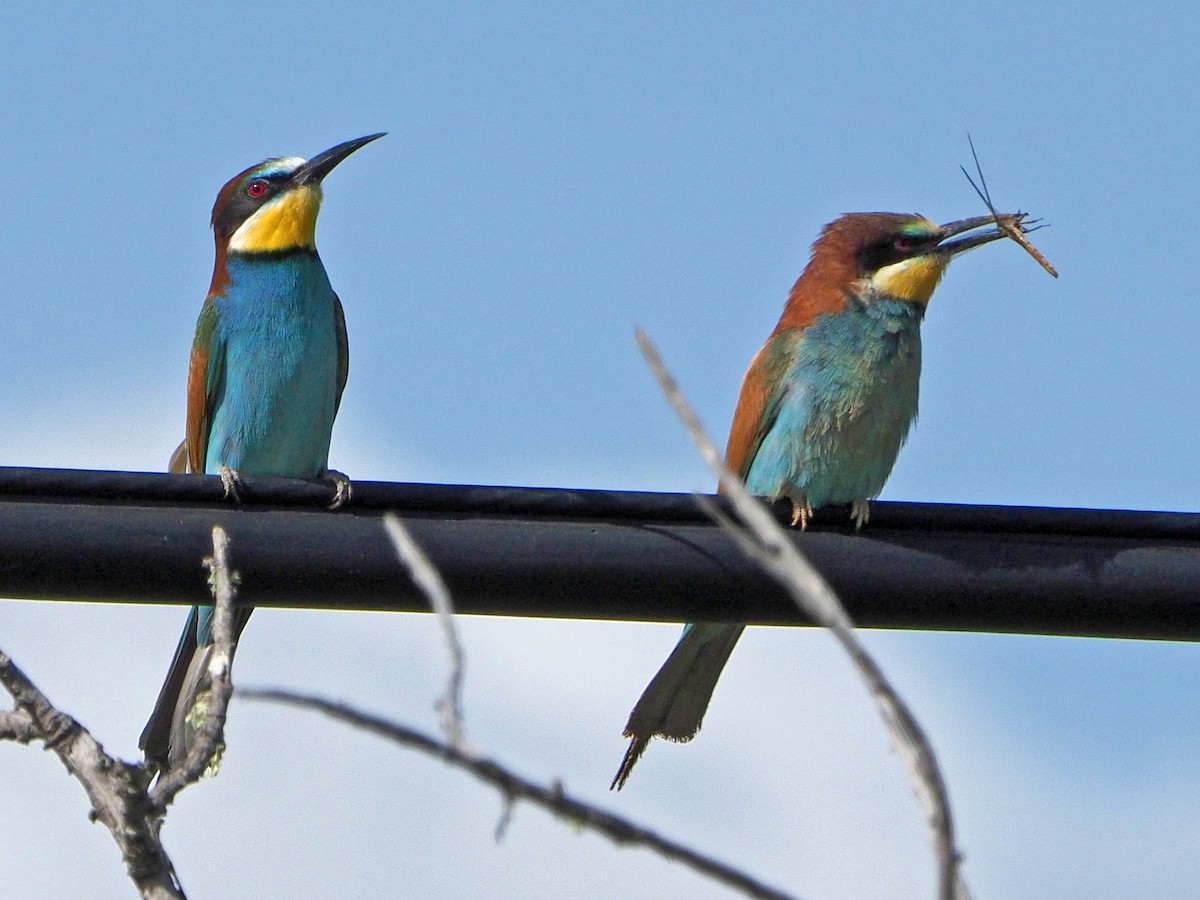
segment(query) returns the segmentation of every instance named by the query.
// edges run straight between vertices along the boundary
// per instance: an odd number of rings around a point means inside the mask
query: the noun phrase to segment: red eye
[[[909,252],[917,248],[917,243],[915,240],[908,238],[902,237],[894,239],[894,245],[895,249],[901,252]]]
[[[267,183],[262,180],[254,180],[247,185],[246,190],[247,195],[252,198],[260,198],[267,192]]]

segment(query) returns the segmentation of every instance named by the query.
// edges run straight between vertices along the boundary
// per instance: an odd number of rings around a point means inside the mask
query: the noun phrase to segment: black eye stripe
[[[933,246],[937,242],[936,235],[900,234],[893,234],[889,236],[877,239],[862,249],[858,255],[860,265],[864,271],[871,272],[915,256],[925,248]]]

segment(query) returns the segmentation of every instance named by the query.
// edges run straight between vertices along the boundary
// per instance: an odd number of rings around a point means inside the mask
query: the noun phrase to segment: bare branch
[[[0,740],[6,740],[23,744],[27,744],[40,738],[40,732],[28,713],[21,709],[17,709],[10,712],[0,714]]]
[[[471,772],[500,791],[504,805],[495,833],[499,840],[509,826],[517,800],[527,800],[567,820],[594,829],[619,844],[640,844],[754,897],[782,898],[787,895],[761,884],[749,876],[631,822],[567,796],[557,779],[547,788],[521,778],[494,761],[485,759],[466,741],[462,726],[461,699],[465,656],[454,621],[452,598],[442,578],[397,515],[387,514],[383,522],[400,559],[430,603],[443,628],[452,668],[445,696],[437,704],[448,743],[441,743],[412,729],[364,713],[350,707],[311,696],[276,690],[238,690],[240,696],[286,703],[318,710],[338,719],[438,757],[450,764]]]
[[[443,579],[397,515],[390,513],[384,517],[384,526],[400,560],[408,569],[414,582],[427,598],[443,630],[451,664],[451,669],[445,695],[436,704],[442,723],[443,732],[458,751],[469,757],[478,754],[467,741],[463,725],[462,694],[465,666],[465,655],[454,620],[453,601]]]
[[[357,710],[344,704],[288,691],[240,688],[237,692],[239,697],[276,702],[319,711],[335,719],[436,757],[449,765],[469,772],[501,792],[508,805],[525,800],[570,822],[596,831],[619,845],[631,845],[647,847],[670,859],[681,863],[751,897],[786,900],[790,895],[770,887],[735,869],[630,821],[568,796],[559,781],[545,787],[519,777],[495,761],[460,752],[452,743],[439,741],[413,729]]]
[[[234,649],[233,619],[236,576],[231,572],[228,559],[229,545],[228,535],[221,526],[214,526],[212,534],[214,553],[203,561],[210,573],[209,582],[214,598],[214,610],[211,627],[214,650],[208,662],[209,694],[202,724],[197,731],[183,764],[162,774],[149,793],[150,802],[162,812],[171,804],[178,793],[188,785],[197,781],[208,771],[223,747],[223,732],[229,700],[232,695],[231,666]]]
[[[0,681],[14,698],[15,710],[0,717],[0,738],[28,743],[38,739],[59,757],[68,771],[84,788],[92,805],[90,819],[100,821],[112,834],[121,852],[128,872],[141,896],[150,900],[165,900],[184,897],[169,859],[158,838],[157,819],[147,801],[146,791],[148,776],[143,768],[111,757],[86,729],[70,716],[58,710],[6,654],[0,651]]]
[[[638,329],[637,340],[665,395],[684,423],[703,457],[717,476],[745,526],[736,524],[705,499],[698,497],[704,507],[733,536],[741,548],[786,587],[799,608],[818,623],[831,630],[859,672],[877,704],[927,817],[939,869],[939,897],[943,900],[964,900],[970,896],[959,870],[960,855],[955,844],[949,798],[933,749],[910,710],[856,637],[851,620],[833,590],[796,547],[791,538],[760,501],[751,496],[734,473],[727,466],[646,335]]]
[[[232,686],[228,675],[233,649],[233,580],[228,563],[228,537],[220,526],[213,528],[214,555],[206,561],[215,600],[213,631],[215,650],[209,664],[211,695],[203,722],[185,764],[159,780],[152,790],[149,786],[151,775],[143,765],[133,765],[109,756],[91,734],[73,718],[57,710],[9,658],[0,651],[0,680],[15,700],[15,710],[0,715],[0,738],[27,743],[39,739],[59,756],[70,773],[83,785],[92,803],[91,819],[101,821],[111,832],[122,853],[128,871],[142,897],[157,900],[185,897],[159,836],[163,814],[178,792],[202,775],[222,741],[224,721]]]

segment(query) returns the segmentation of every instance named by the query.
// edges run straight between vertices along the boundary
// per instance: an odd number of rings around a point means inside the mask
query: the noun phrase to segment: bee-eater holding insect
[[[343,311],[315,247],[315,228],[322,198],[321,181],[350,154],[383,134],[374,134],[337,145],[308,161],[294,157],[269,159],[238,174],[221,188],[211,214],[216,250],[212,282],[197,323],[188,376],[186,437],[171,459],[171,471],[220,474],[228,495],[235,497],[240,477],[270,476],[331,479],[336,489],[331,507],[341,506],[350,496],[350,481],[327,467],[331,432],[348,374],[348,345]],[[207,688],[207,664],[211,651],[211,606],[195,606],[191,610],[168,675],[139,743],[147,758],[161,769],[175,767],[185,758],[196,729],[195,701]],[[237,607],[233,634],[239,636],[252,609]]]
[[[813,247],[811,260],[794,286],[779,321],[744,377],[727,447],[726,462],[753,494],[792,502],[792,524],[805,527],[815,508],[848,503],[857,528],[867,522],[869,501],[881,492],[917,413],[921,358],[920,325],[929,301],[951,260],[959,253],[1006,236],[1005,225],[1018,230],[1025,214],[968,218],[939,227],[921,216],[889,213],[846,214],[827,226]],[[646,688],[629,717],[624,735],[632,740],[612,785],[621,788],[654,735],[685,742],[696,735],[720,674],[745,625],[694,623],[687,625],[673,652]],[[969,236],[965,233],[990,225],[992,229]]]

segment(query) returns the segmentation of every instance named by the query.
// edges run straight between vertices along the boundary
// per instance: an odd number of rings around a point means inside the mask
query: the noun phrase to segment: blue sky
[[[1036,240],[1063,275],[1054,282],[1012,244],[992,245],[956,262],[928,310],[920,419],[883,496],[890,499],[1200,510],[1193,437],[1200,429],[1192,372],[1200,310],[1192,295],[1200,17],[1194,4],[1014,3],[1000,4],[454,4],[204,4],[203,9],[120,3],[70,13],[21,2],[0,34],[0,128],[5,137],[0,288],[10,301],[0,339],[0,464],[160,470],[182,432],[186,353],[212,265],[208,210],[226,178],[269,155],[312,155],[342,140],[385,129],[389,136],[354,155],[329,178],[317,243],[347,313],[353,361],[330,461],[355,478],[691,491],[713,485],[655,389],[631,339],[635,325],[649,331],[714,433],[724,438],[744,367],[769,331],[821,225],[845,211],[894,210],[946,221],[983,211],[959,171],[972,133],[998,207],[1028,209],[1052,223]],[[754,628],[740,643],[695,743],[653,746],[620,797],[607,795],[628,708],[676,639],[673,625],[466,619],[468,733],[483,748],[812,898],[929,896],[934,875],[920,814],[870,702],[825,634]],[[1192,646],[997,636],[868,633],[867,640],[918,710],[946,766],[971,886],[979,897],[1179,896],[1195,890],[1200,676]],[[164,837],[192,896],[730,896],[646,852],[620,851],[525,809],[496,845],[497,798],[458,774],[314,718],[246,703],[235,706],[221,775],[186,793],[170,814]],[[131,759],[184,618],[182,608],[0,602],[0,646],[113,751]],[[319,690],[432,729],[446,664],[436,625],[428,616],[256,612],[238,652],[238,681]],[[132,894],[109,835],[86,821],[84,795],[48,754],[0,744],[0,807],[9,811],[0,868],[25,896],[113,897]]]

